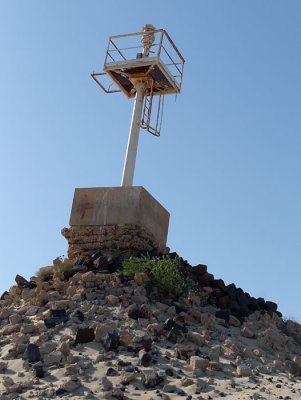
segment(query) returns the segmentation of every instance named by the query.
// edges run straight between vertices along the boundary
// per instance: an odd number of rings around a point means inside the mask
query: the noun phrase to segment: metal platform
[[[154,30],[155,41],[151,48],[152,55],[146,57],[140,52],[143,48],[140,41],[144,32],[114,36],[110,37],[102,73],[92,73],[91,75],[101,88],[107,93],[123,92],[128,98],[132,98],[136,96],[135,82],[138,80],[143,80],[146,93],[152,90],[153,95],[168,94],[175,94],[180,93],[182,82],[183,69],[185,60],[180,53],[165,30],[161,29],[159,30]],[[106,88],[101,81],[102,75],[108,75],[116,85],[116,89]]]

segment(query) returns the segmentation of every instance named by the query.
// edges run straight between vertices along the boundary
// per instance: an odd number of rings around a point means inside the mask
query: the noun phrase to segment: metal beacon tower
[[[93,254],[125,258],[141,254],[161,254],[166,252],[166,248],[169,220],[169,212],[146,190],[140,186],[133,186],[133,181],[140,128],[144,129],[155,136],[160,136],[162,122],[164,102],[164,96],[168,94],[179,94],[181,90],[184,64],[184,59],[168,34],[164,29],[156,29],[152,24],[143,25],[142,32],[112,36],[109,39],[104,61],[103,72],[95,72],[90,75],[106,93],[122,92],[129,98],[135,98],[121,183],[120,187],[75,188],[70,220],[70,228],[64,228],[61,233],[68,241],[68,257],[72,259]]]
[[[160,136],[163,115],[164,95],[169,94],[179,94],[181,90],[183,71],[185,61],[181,54],[166,31],[162,29],[155,29],[153,25],[148,24],[143,26],[142,32],[114,36],[110,36],[104,63],[104,71],[100,73],[92,73],[91,76],[106,93],[122,92],[129,98],[135,98],[122,179],[122,186],[132,186],[140,128],[144,129],[156,136]],[[105,75],[109,76],[118,89],[112,90],[104,86],[100,79]],[[155,114],[152,120],[153,113]]]

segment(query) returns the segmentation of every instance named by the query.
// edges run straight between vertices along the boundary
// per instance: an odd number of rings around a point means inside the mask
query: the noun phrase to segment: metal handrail
[[[162,36],[159,44],[155,44],[152,46],[157,46],[159,47],[158,52],[159,55],[161,51],[161,47],[164,47],[163,48],[175,66],[180,64],[182,63],[176,63],[168,53],[166,49],[163,44],[163,38],[165,35],[167,39],[180,59],[181,59],[183,65],[185,62],[185,60],[174,43],[169,35],[166,30],[162,29],[158,29],[153,31],[153,33],[162,33]],[[108,48],[108,53],[111,51],[115,51],[119,52],[119,53],[124,60],[126,60],[126,59],[122,53],[122,50],[126,50],[138,48],[142,48],[144,46],[138,46],[126,48],[123,48],[119,49],[117,45],[113,42],[113,39],[117,39],[134,36],[139,36],[143,35],[144,32],[136,32],[134,33],[125,34],[110,36],[109,39],[109,43],[112,43],[115,48],[116,49],[109,49],[109,45]]]
[[[173,60],[165,48],[163,44],[161,46],[171,61],[172,61],[173,65],[175,65],[175,66],[181,75],[181,72],[177,66],[174,62]]]
[[[112,40],[110,40],[110,44],[111,42],[112,44],[121,56],[126,62],[126,59],[118,48]]]
[[[108,51],[115,52],[119,50],[121,51],[124,50],[122,51],[126,50],[137,49],[145,47],[142,45],[138,45],[140,46],[134,46],[130,47],[120,48],[116,50],[117,49],[111,49]],[[152,43],[152,47],[159,46],[159,44],[157,43],[153,44]],[[179,64],[181,64],[180,62]]]

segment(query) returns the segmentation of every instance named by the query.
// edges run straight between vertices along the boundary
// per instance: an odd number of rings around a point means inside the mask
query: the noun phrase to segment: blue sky
[[[301,140],[301,3],[293,0],[213,1],[124,1],[106,2],[89,0],[39,1],[0,0],[0,157],[1,189],[0,204],[2,212],[0,230],[1,256],[1,292],[13,284],[16,273],[31,277],[39,267],[51,264],[53,258],[67,253],[67,243],[60,233],[61,228],[68,226],[74,187],[118,186],[120,182],[133,102],[121,94],[105,95],[90,77],[92,70],[101,72],[108,36],[139,31],[143,24],[148,23],[167,30],[186,59],[182,94],[175,100],[173,96],[166,98],[162,134],[160,138],[141,132],[134,184],[143,186],[171,212],[168,245],[192,264],[205,263],[216,278],[223,278],[227,284],[233,282],[256,297],[261,296],[277,302],[284,315],[301,320],[300,302],[301,222],[300,206]]]

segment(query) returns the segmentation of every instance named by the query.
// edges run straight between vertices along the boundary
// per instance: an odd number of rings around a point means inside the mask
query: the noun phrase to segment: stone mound
[[[34,277],[29,280],[17,275],[16,284],[0,297],[0,399],[44,399],[62,397],[101,399],[154,399],[215,399],[221,397],[240,399],[301,399],[301,326],[294,321],[284,321],[275,303],[260,298],[256,299],[233,284],[228,285],[208,272],[205,265],[191,266],[181,258],[179,269],[182,274],[193,279],[206,296],[206,303],[194,293],[189,291],[181,297],[173,298],[165,297],[149,285],[146,275],[136,274],[134,279],[125,278],[121,273],[122,259],[106,257],[99,252],[77,260],[72,267],[64,272],[57,270],[41,279]],[[174,252],[169,257],[177,257]]]

